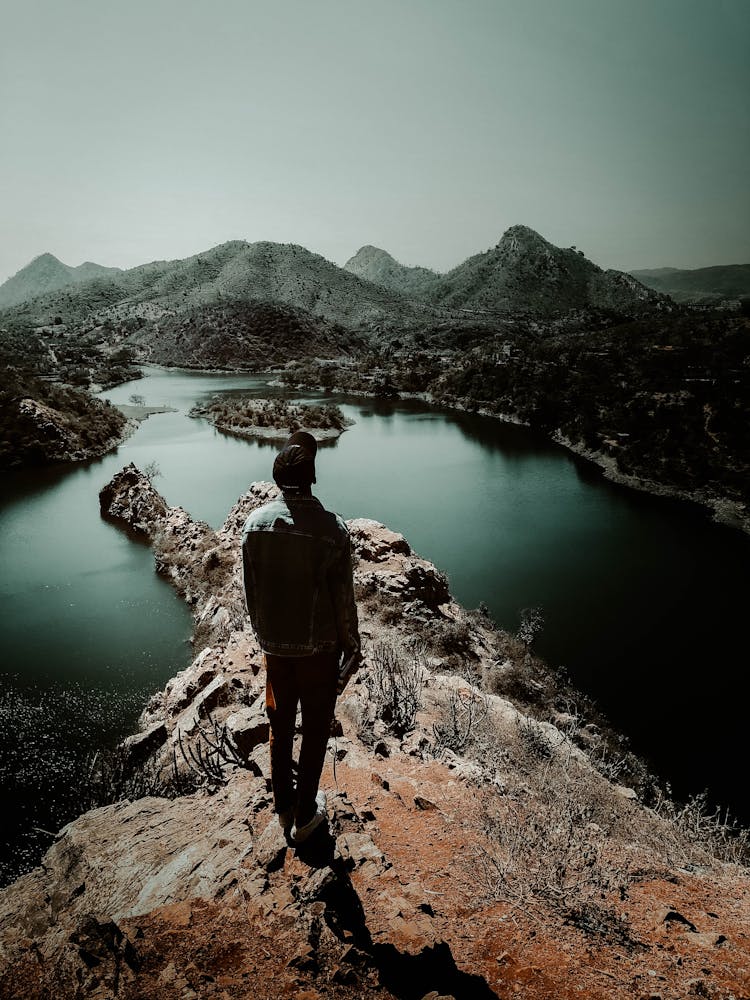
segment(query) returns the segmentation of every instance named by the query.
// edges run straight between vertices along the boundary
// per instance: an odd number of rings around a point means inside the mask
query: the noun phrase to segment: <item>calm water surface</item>
[[[745,756],[745,711],[737,695],[747,663],[743,635],[750,598],[750,538],[714,525],[690,506],[646,496],[608,484],[589,466],[532,432],[487,418],[430,410],[422,404],[341,400],[356,424],[332,445],[319,450],[317,496],[345,517],[371,516],[406,534],[414,549],[447,571],[455,597],[469,608],[485,602],[500,625],[515,630],[521,608],[543,607],[546,626],[537,647],[550,662],[566,667],[575,683],[592,696],[681,795],[711,787],[715,798],[750,820],[750,807],[736,778]],[[105,394],[117,403],[138,392],[151,405],[166,403],[177,411],[151,416],[117,452],[87,466],[6,473],[0,509],[2,635],[6,666],[0,693],[5,729],[0,774],[11,801],[2,821],[6,840],[31,859],[50,839],[18,831],[55,822],[54,801],[64,813],[65,788],[80,756],[131,731],[146,697],[189,661],[189,614],[170,587],[155,576],[151,552],[99,518],[97,492],[124,464],[157,462],[162,474],[154,483],[167,499],[217,527],[250,481],[269,478],[276,447],[233,439],[186,415],[191,405],[216,393],[272,395],[262,378],[147,370],[148,377]]]

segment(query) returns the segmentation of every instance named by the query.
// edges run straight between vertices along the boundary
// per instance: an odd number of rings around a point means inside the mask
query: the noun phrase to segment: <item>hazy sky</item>
[[[576,245],[600,265],[625,269],[666,265],[690,267],[750,260],[750,0],[212,0],[0,0],[0,282],[45,250],[74,265],[86,260],[126,267],[154,259],[184,257],[230,239],[293,241],[342,264],[365,242],[381,246],[402,261],[445,270],[495,243],[510,224],[525,223],[559,246]]]

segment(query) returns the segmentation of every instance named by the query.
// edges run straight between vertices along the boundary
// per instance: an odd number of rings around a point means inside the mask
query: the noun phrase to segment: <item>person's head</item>
[[[317,449],[317,443],[312,435],[303,431],[297,431],[290,436],[276,457],[273,468],[273,478],[282,491],[291,495],[301,495],[309,492],[312,484],[316,482],[315,467],[315,460]]]

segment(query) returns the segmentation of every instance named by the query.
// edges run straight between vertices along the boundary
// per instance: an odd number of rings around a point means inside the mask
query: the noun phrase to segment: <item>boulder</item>
[[[138,765],[144,762],[166,743],[168,734],[164,721],[157,721],[143,731],[126,738],[120,745],[131,765]]]
[[[198,693],[211,683],[217,675],[217,664],[212,647],[205,647],[193,661],[188,668],[180,672],[167,683],[163,705],[167,713],[173,716],[179,714],[191,703]]]
[[[242,758],[247,760],[257,745],[268,743],[270,728],[269,722],[265,707],[264,700],[261,696],[250,706],[244,706],[237,711],[228,716],[225,722],[227,733]]]
[[[336,843],[338,852],[347,865],[352,868],[361,866],[366,864],[378,871],[383,871],[390,866],[383,853],[376,845],[368,833],[349,832],[338,836]]]
[[[410,556],[411,552],[410,547],[404,536],[387,528],[379,522],[364,517],[347,521],[347,525],[350,535],[354,552],[360,558],[370,562],[383,562],[398,554]]]

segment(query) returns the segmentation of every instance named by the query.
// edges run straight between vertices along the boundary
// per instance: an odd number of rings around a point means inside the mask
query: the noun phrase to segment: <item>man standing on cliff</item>
[[[297,844],[303,842],[325,820],[325,797],[318,789],[339,686],[339,663],[360,661],[360,641],[353,587],[350,537],[341,517],[325,509],[310,491],[315,478],[316,441],[307,432],[296,432],[290,437],[274,461],[273,476],[283,495],[253,511],[243,527],[242,546],[244,588],[248,613],[264,654],[267,673],[266,705],[271,728],[270,747],[272,785],[275,809],[281,826]],[[297,708],[300,704],[302,716],[302,739],[295,787],[293,778],[292,755]]]

